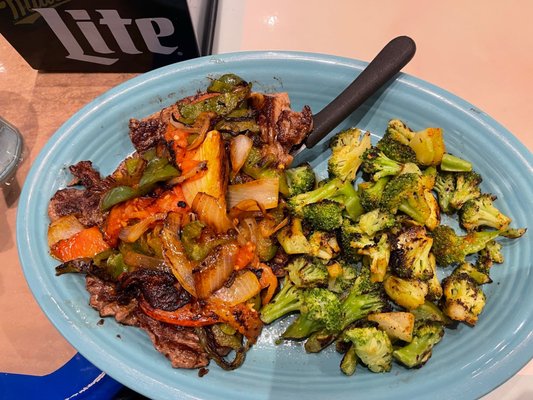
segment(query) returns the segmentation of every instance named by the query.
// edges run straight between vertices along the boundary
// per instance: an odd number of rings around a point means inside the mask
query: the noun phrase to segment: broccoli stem
[[[341,370],[345,375],[350,376],[354,374],[356,370],[357,362],[358,360],[354,345],[352,344],[344,355],[341,362],[340,367]]]
[[[296,288],[286,280],[284,285],[272,301],[263,307],[261,311],[261,319],[264,323],[268,324],[281,317],[294,311],[298,311],[301,305],[301,297],[298,289]]]
[[[295,340],[304,339],[308,337],[313,333],[323,328],[323,324],[318,321],[310,319],[306,314],[300,314],[289,326],[282,335],[282,339],[293,339]]]
[[[441,164],[440,166],[441,170],[445,171],[456,172],[467,172],[472,171],[472,164],[469,162],[456,156],[452,155],[448,153],[445,153],[442,158]]]

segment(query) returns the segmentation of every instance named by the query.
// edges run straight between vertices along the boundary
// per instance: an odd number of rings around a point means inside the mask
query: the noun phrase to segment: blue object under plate
[[[299,110],[306,104],[316,113],[340,93],[367,64],[361,61],[318,54],[283,52],[251,52],[205,57],[165,67],[137,77],[105,93],[79,111],[62,126],[44,147],[36,159],[22,191],[17,216],[17,244],[26,279],[38,303],[56,327],[77,350],[98,367],[123,384],[152,399],[320,399],[410,399],[475,399],[494,389],[520,370],[533,357],[533,247],[528,233],[520,240],[506,241],[503,252],[506,262],[491,269],[492,284],[482,286],[488,298],[486,307],[474,329],[462,324],[455,330],[447,329],[443,340],[437,345],[429,362],[421,369],[409,370],[395,363],[390,373],[376,374],[361,367],[354,376],[346,377],[338,370],[341,357],[333,348],[318,354],[306,354],[300,344],[274,344],[283,327],[283,322],[265,328],[258,343],[250,350],[242,367],[229,373],[211,364],[208,374],[200,378],[197,371],[173,369],[167,359],[156,351],[145,332],[108,319],[100,327],[98,313],[89,306],[83,277],[75,275],[54,276],[55,261],[49,256],[46,236],[48,200],[71,180],[67,167],[81,160],[90,160],[104,174],[109,174],[133,149],[128,136],[129,118],[142,118],[206,87],[210,77],[231,72],[254,84],[254,91],[288,91],[294,109]],[[533,227],[533,158],[528,149],[503,127],[475,106],[442,89],[406,74],[400,74],[348,118],[338,129],[354,126],[371,132],[374,144],[382,135],[390,118],[400,118],[416,131],[432,126],[443,128],[447,151],[470,161],[483,177],[482,190],[497,195],[500,209],[512,218],[515,227]],[[321,178],[326,177],[327,139],[304,155]]]
[[[58,370],[45,376],[38,376],[4,373],[0,373],[0,399],[8,400],[12,399],[23,400],[29,399],[100,400],[112,399],[123,387],[122,385],[97,368],[82,356],[78,352],[74,357]]]

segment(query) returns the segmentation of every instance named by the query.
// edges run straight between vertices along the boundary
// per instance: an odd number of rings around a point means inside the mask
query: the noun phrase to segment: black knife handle
[[[311,148],[352,113],[359,106],[373,94],[384,84],[396,74],[411,60],[415,53],[416,49],[415,42],[410,38],[406,36],[399,36],[389,42],[346,89],[330,103],[319,112],[313,116],[313,129],[306,139],[305,144],[307,148]]]

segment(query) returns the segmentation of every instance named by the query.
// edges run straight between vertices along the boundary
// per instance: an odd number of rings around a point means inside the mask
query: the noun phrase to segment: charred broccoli
[[[342,225],[343,217],[343,206],[339,203],[335,201],[325,199],[318,202],[309,204],[303,207],[302,214],[305,221],[310,224],[313,229],[325,231],[330,231],[338,228]]]
[[[429,191],[425,189],[421,175],[414,173],[406,173],[397,176],[390,180],[385,187],[380,203],[382,208],[386,209],[393,213],[400,211],[406,214],[420,224],[425,224],[428,228],[432,229],[437,226],[440,220],[438,206],[434,197]]]
[[[362,161],[360,158],[364,151],[369,148],[371,144],[370,133],[367,132],[363,134],[358,128],[352,128],[340,132],[335,135],[330,142],[329,146],[332,152],[331,156],[328,160],[328,170],[330,178],[338,178],[344,181],[351,181],[355,180],[356,173]]]
[[[299,311],[302,303],[303,290],[299,289],[286,277],[282,287],[278,293],[274,297],[271,302],[265,305],[261,310],[261,319],[264,323],[268,324],[290,313]]]
[[[346,291],[353,283],[357,276],[356,266],[350,264],[339,258],[338,258],[326,266],[329,276],[327,289],[333,292],[340,294]]]
[[[396,222],[394,215],[386,210],[379,209],[375,209],[360,216],[360,217],[357,221],[357,227],[358,231],[367,235],[372,236],[381,231],[385,230],[394,226]]]
[[[279,243],[287,254],[305,254],[310,253],[311,247],[303,231],[302,223],[301,219],[293,217],[290,224],[282,229],[277,235],[277,239]]]
[[[371,211],[379,207],[383,191],[390,179],[390,177],[383,177],[375,182],[369,181],[365,182],[361,182],[358,186],[358,194],[360,199],[361,205],[365,212]]]
[[[433,239],[427,235],[425,228],[420,226],[413,226],[404,230],[397,236],[393,239],[390,260],[391,264],[391,268],[396,275],[402,278],[411,279],[418,279],[424,281],[428,281],[435,275],[430,260],[430,251],[433,243]]]
[[[428,285],[426,282],[415,279],[405,279],[392,275],[388,275],[384,281],[384,288],[387,295],[397,304],[407,309],[415,309],[424,303],[428,292]]]
[[[382,282],[388,270],[389,263],[391,252],[391,246],[388,240],[387,234],[383,233],[378,242],[374,245],[365,247],[358,250],[358,254],[363,255],[363,262],[369,265],[372,282]]]
[[[438,265],[443,266],[464,262],[467,255],[477,253],[486,247],[487,243],[494,239],[499,235],[499,231],[474,231],[470,232],[464,236],[458,236],[452,228],[446,225],[439,225],[430,233],[433,240],[432,252],[435,256]]]
[[[291,323],[282,335],[283,339],[303,339],[308,337],[313,333],[322,329],[330,331],[339,331],[341,327],[342,319],[341,303],[337,295],[326,289],[320,288],[306,289],[302,294],[302,300],[298,317]]]
[[[338,178],[334,178],[321,185],[314,190],[291,197],[286,201],[289,209],[294,215],[303,217],[303,210],[305,206],[325,200],[332,200],[343,205],[350,218],[354,219],[363,213],[358,194],[355,190],[351,182],[344,182]]]
[[[447,172],[439,172],[436,177],[435,184],[433,188],[438,195],[438,203],[440,208],[442,212],[449,214],[455,212],[451,204],[455,188],[455,181],[454,174]]]
[[[362,158],[362,168],[364,172],[370,176],[371,180],[375,182],[384,177],[398,175],[402,170],[404,164],[398,162],[386,156],[379,148],[372,146],[363,153]]]
[[[319,231],[314,231],[309,237],[309,241],[310,249],[309,254],[315,257],[328,261],[335,257],[340,252],[340,248],[338,243],[337,238],[335,233]]]
[[[407,144],[406,144],[394,138],[398,136],[392,134],[387,131],[383,137],[376,143],[376,147],[384,153],[387,157],[400,163],[417,163],[416,155],[413,149]]]
[[[288,195],[292,197],[293,196],[313,190],[316,181],[315,174],[311,166],[307,163],[306,163],[299,166],[291,168],[285,170],[285,176],[288,188]]]
[[[288,277],[295,286],[299,288],[326,287],[328,283],[329,275],[324,262],[322,260],[312,257],[301,255],[291,260],[291,261],[285,268],[288,274]]]
[[[343,334],[344,340],[352,343],[355,347],[355,352],[358,358],[373,372],[389,372],[392,366],[392,358],[393,348],[390,339],[386,333],[374,327],[362,327],[360,328],[353,328],[346,330]]]
[[[363,268],[361,273],[356,279],[353,285],[342,302],[341,306],[343,318],[342,328],[345,328],[354,322],[363,318],[370,314],[386,310],[389,306],[380,289],[378,284],[371,281],[369,269]]]
[[[443,289],[444,295],[442,308],[444,313],[453,320],[466,322],[471,325],[475,325],[479,315],[482,311],[485,305],[486,298],[482,290],[470,276],[465,273],[458,273],[449,276],[443,280]]]
[[[409,368],[418,368],[424,365],[430,358],[432,354],[432,350],[435,345],[440,342],[444,334],[444,330],[441,324],[433,322],[424,322],[415,328],[415,330],[412,341],[407,345],[401,348],[394,350],[393,355],[392,353],[393,358]]]
[[[453,209],[458,210],[469,200],[479,197],[481,193],[479,185],[482,181],[481,175],[473,171],[469,172],[462,172],[454,173],[455,183],[455,187],[450,200],[450,204]]]
[[[466,201],[459,212],[459,221],[462,227],[468,230],[475,230],[482,226],[493,228],[499,230],[505,230],[511,222],[511,218],[503,214],[499,209],[494,206],[494,201],[496,200],[496,196],[489,194],[481,194],[479,197]]]

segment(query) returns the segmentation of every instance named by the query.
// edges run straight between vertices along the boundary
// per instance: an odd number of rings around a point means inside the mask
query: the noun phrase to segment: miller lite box
[[[0,0],[0,32],[34,69],[59,72],[142,72],[199,56],[199,48],[188,5],[187,0]]]

